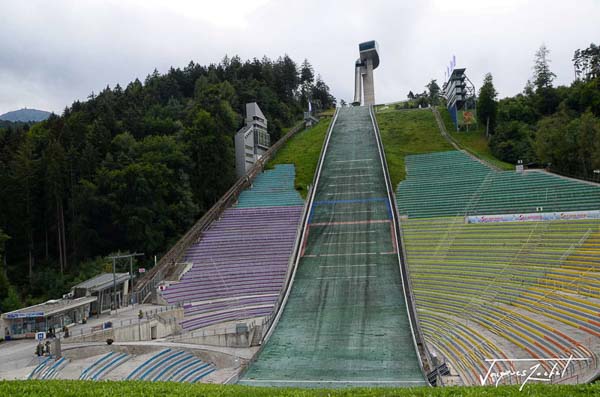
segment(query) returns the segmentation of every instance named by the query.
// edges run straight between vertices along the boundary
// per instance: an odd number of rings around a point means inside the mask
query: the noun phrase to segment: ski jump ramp
[[[337,387],[360,386],[421,386],[427,384],[422,371],[405,302],[392,209],[372,115],[368,107],[339,108],[334,119],[318,167],[313,196],[309,197],[310,212],[306,221],[300,257],[289,295],[274,329],[268,336],[258,356],[240,380],[241,384],[263,386]]]

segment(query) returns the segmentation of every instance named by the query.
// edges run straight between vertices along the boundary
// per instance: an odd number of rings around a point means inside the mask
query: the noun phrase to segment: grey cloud
[[[521,90],[531,74],[532,56],[543,41],[552,50],[552,69],[558,75],[557,84],[569,84],[573,77],[571,59],[574,49],[585,47],[600,36],[600,3],[593,0],[578,1],[577,5],[555,2],[506,0],[502,1],[369,1],[270,1],[246,15],[246,23],[224,24],[219,22],[231,12],[228,1],[223,0],[215,6],[223,8],[209,18],[201,19],[203,2],[189,2],[190,10],[144,5],[138,1],[31,1],[3,3],[0,18],[0,113],[24,106],[60,111],[74,100],[86,98],[92,91],[98,91],[107,85],[126,84],[137,77],[142,79],[155,68],[164,73],[170,66],[183,67],[191,60],[203,64],[218,62],[225,54],[238,54],[243,58],[268,56],[274,57],[287,53],[299,63],[307,57],[332,89],[334,96],[350,100],[353,87],[353,63],[357,56],[357,42],[372,39],[379,41],[382,62],[375,75],[376,97],[380,103],[403,99],[409,90],[421,91],[430,78],[443,79],[445,66],[453,53],[477,86],[486,72],[492,72],[501,96],[513,95]]]

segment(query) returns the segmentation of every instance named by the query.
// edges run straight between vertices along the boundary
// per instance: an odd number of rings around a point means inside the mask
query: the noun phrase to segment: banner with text
[[[465,221],[468,223],[489,223],[512,222],[535,222],[544,221],[567,220],[581,220],[600,219],[600,210],[594,210],[590,211],[580,211],[558,212],[543,212],[537,213],[515,214],[489,215],[467,216]]]

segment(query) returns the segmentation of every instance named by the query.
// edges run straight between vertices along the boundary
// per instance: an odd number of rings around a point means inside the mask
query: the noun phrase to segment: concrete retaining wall
[[[179,322],[183,317],[183,309],[176,309],[158,314],[152,319],[139,321],[130,325],[116,328],[110,328],[95,332],[81,335],[75,335],[71,337],[63,339],[63,343],[100,342],[104,342],[108,339],[112,339],[116,342],[139,341],[144,341],[161,338],[178,333],[181,329]]]
[[[234,333],[230,333],[210,335],[201,335],[174,340],[174,342],[214,346],[231,347],[241,348],[246,347],[250,347],[256,329],[252,329],[247,332],[238,334]]]
[[[198,344],[202,345],[215,346],[239,348],[247,348],[257,344],[256,342],[262,339],[263,326],[256,326],[254,327],[250,327],[247,332],[241,333],[236,333],[233,329],[231,332],[219,333],[190,333],[187,338],[185,334],[180,338],[173,339],[173,342],[179,343]]]

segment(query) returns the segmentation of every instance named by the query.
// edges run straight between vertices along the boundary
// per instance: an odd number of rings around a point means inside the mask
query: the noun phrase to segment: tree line
[[[528,80],[522,93],[515,96],[498,100],[491,73],[487,75],[479,92],[477,111],[478,118],[481,125],[489,124],[490,148],[496,157],[514,164],[521,160],[525,163],[549,168],[558,172],[582,178],[594,179],[598,177],[593,171],[600,168],[600,47],[592,43],[588,48],[576,50],[572,59],[576,78],[570,86],[553,86],[555,76],[550,67],[550,50],[543,44],[535,54],[532,79]]]
[[[533,74],[520,94],[498,100],[498,94],[493,84],[493,76],[489,73],[484,76],[484,80],[477,97],[466,98],[470,108],[476,107],[478,125],[476,131],[485,131],[492,153],[499,159],[515,164],[520,160],[532,166],[547,167],[553,171],[581,178],[598,180],[600,165],[600,46],[592,43],[588,48],[575,50],[572,60],[575,78],[570,86],[554,86],[555,73],[551,69],[550,50],[543,44],[534,55]],[[432,79],[421,93],[408,92],[408,100],[394,105],[398,109],[408,109],[440,105],[445,107],[445,99],[436,80]]]
[[[31,304],[64,293],[71,285],[100,271],[107,263],[102,257],[119,250],[135,250],[160,257],[235,181],[233,135],[243,125],[242,114],[245,103],[256,101],[268,119],[272,143],[279,139],[283,129],[300,119],[310,99],[314,110],[335,107],[335,98],[307,60],[299,65],[286,55],[275,60],[266,58],[243,61],[237,56],[224,58],[220,63],[204,66],[191,62],[184,68],[171,68],[165,75],[154,71],[143,82],[137,79],[123,88],[118,85],[90,95],[86,101],[76,101],[59,116],[53,115],[46,121],[32,125],[3,123],[0,130],[0,311],[11,310],[24,303]]]

